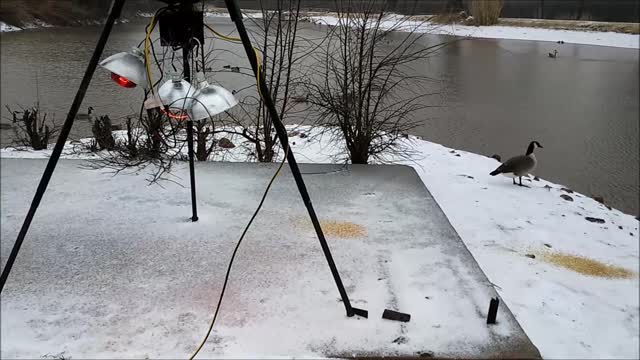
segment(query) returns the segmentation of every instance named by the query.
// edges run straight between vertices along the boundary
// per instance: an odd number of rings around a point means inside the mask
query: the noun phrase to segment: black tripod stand
[[[125,0],[114,0],[103,30],[86,70],[83,78],[67,116],[39,184],[25,219],[0,278],[0,293],[3,289],[37,209],[41,201],[61,154],[79,108],[82,102],[115,21],[120,15]],[[311,201],[293,152],[289,151],[287,155],[287,160],[301,196],[303,200],[338,289],[348,317],[355,315],[367,317],[368,311],[352,307],[329,248]],[[225,0],[231,19],[235,24],[252,67],[255,74],[258,78],[258,61],[243,23],[240,9],[236,0]],[[289,148],[287,132],[278,114],[263,76],[262,74],[259,78],[260,91],[271,117],[280,142],[285,149]],[[180,3],[184,9],[192,9],[192,0],[183,1],[164,1],[171,3]],[[189,49],[183,49],[184,59],[188,58]],[[195,185],[192,176],[192,198]],[[190,167],[193,172],[193,159],[190,159]],[[191,124],[188,124],[188,132],[192,131]],[[194,221],[198,219],[194,209]],[[189,149],[191,157],[193,149]],[[192,203],[195,207],[195,198]]]

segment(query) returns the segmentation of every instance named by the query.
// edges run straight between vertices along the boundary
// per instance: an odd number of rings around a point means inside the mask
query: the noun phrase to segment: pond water
[[[523,153],[530,140],[537,140],[545,147],[538,152],[539,165],[535,174],[589,195],[603,196],[607,203],[628,213],[638,215],[639,179],[639,53],[637,49],[628,49],[529,41],[472,39],[456,42],[414,67],[418,73],[437,79],[433,84],[440,94],[428,100],[435,106],[416,115],[424,122],[412,133],[443,145],[486,155],[500,154],[503,158]],[[5,105],[15,109],[18,105],[29,106],[38,101],[61,124],[74,96],[100,31],[100,27],[52,28],[2,34],[0,40],[2,122],[9,122]],[[80,112],[92,106],[97,114],[107,114],[114,120],[139,112],[142,94],[140,89],[125,90],[113,85],[106,71],[97,69]],[[115,26],[105,51],[105,56],[134,47],[144,36],[144,23],[137,21]],[[244,61],[240,47],[218,44],[237,51],[239,55],[224,55],[212,62],[217,66]],[[223,74],[216,79],[226,87],[246,85],[250,79],[239,80],[232,74]],[[89,122],[78,120],[71,135],[78,138],[90,134]],[[307,37],[316,37],[324,31],[320,25],[305,24],[300,34]],[[234,29],[226,18],[208,18],[219,30],[228,33]],[[428,35],[423,40],[425,45],[450,40],[447,36]],[[4,146],[9,143],[11,132],[2,129],[0,141]],[[554,49],[559,51],[558,59],[551,59],[546,54]]]

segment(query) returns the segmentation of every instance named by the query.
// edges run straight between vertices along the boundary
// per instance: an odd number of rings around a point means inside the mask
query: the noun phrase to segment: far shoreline
[[[417,32],[438,35],[449,35],[472,38],[543,41],[548,41],[572,44],[604,46],[621,48],[640,49],[640,24],[636,23],[604,22],[588,21],[508,18],[501,18],[496,25],[485,26],[467,25],[457,22],[444,23],[438,21],[435,15],[419,15],[409,16],[389,13],[387,23],[391,27],[401,22],[402,26]],[[301,11],[300,20],[304,22],[331,26],[337,23],[337,14],[331,12]],[[0,20],[0,33],[5,33],[55,26],[45,21],[36,19],[30,22],[25,21],[20,27]],[[210,8],[205,13],[205,17],[227,17],[226,8]],[[139,12],[134,16],[123,16],[118,23],[126,23],[132,20],[152,17],[152,13]],[[263,17],[259,10],[245,10],[246,16],[254,19]],[[69,26],[100,25],[102,21],[98,20],[87,20]]]

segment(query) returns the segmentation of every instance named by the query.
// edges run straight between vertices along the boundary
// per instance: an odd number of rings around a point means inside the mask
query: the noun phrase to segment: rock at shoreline
[[[235,148],[235,144],[228,139],[223,137],[218,141],[217,145],[222,148],[228,149]]]
[[[573,202],[574,201],[572,197],[568,195],[564,194],[563,194],[561,195],[560,196],[560,197],[567,201]]]
[[[586,219],[586,220],[594,223],[603,224],[605,223],[605,220],[600,218],[590,217],[588,216],[584,218]]]

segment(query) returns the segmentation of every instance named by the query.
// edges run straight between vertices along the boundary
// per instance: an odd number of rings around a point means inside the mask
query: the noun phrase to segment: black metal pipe
[[[365,314],[367,311],[355,311],[351,305],[333,258],[314,209],[309,195],[294,155],[292,151],[288,151],[287,159],[293,176],[314,227],[316,233],[338,289],[348,316]],[[225,0],[226,5],[232,21],[235,23],[246,53],[254,72],[257,77],[258,71],[258,67],[257,58],[248,35],[242,19],[242,15],[238,4],[236,0]],[[260,91],[263,99],[271,117],[278,136],[281,143],[285,148],[289,147],[287,131],[280,118],[272,99],[267,85],[262,75],[259,79]]]
[[[22,244],[52,176],[73,124],[78,111],[80,107],[99,61],[116,19],[120,16],[125,0],[114,0],[100,37],[97,43],[82,80],[74,99],[48,162],[38,186],[25,219],[0,277],[0,293],[1,293],[17,257]]]
[[[192,209],[192,217],[191,219],[193,222],[198,221],[197,208],[195,175],[194,154],[193,143],[194,145],[193,130],[193,122],[190,117],[187,121],[187,138],[190,178],[191,197]],[[189,59],[190,52],[192,47],[190,43],[188,43],[183,45],[183,67],[184,77],[187,82],[191,82]]]

